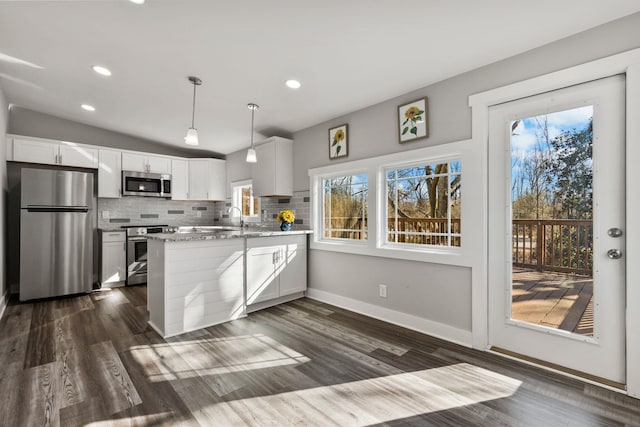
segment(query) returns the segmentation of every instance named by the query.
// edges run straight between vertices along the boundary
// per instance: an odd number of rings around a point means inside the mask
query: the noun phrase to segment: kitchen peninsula
[[[307,287],[307,235],[312,231],[300,228],[285,232],[273,227],[262,227],[248,228],[214,226],[208,227],[181,228],[179,232],[148,235],[148,298],[149,324],[165,338],[243,317],[250,312],[302,297]]]

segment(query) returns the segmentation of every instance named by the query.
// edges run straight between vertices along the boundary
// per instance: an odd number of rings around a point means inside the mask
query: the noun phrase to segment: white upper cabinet
[[[226,164],[225,160],[215,159],[189,159],[189,200],[226,200]]]
[[[189,200],[189,161],[186,159],[171,159],[171,188],[172,200]]]
[[[92,168],[98,168],[98,150],[92,147],[69,142],[40,139],[29,139],[13,138],[13,155],[8,158],[12,160],[24,162],[70,166]]]
[[[171,158],[167,157],[153,156],[148,156],[147,160],[149,167],[148,172],[164,174],[171,174]]]
[[[98,152],[99,161],[98,176],[98,197],[111,198],[117,198],[121,196],[121,173],[122,169],[121,164],[121,152],[119,151],[104,149],[99,149]]]
[[[293,158],[292,147],[293,141],[288,139],[277,137],[273,137],[268,139],[262,144],[255,147],[257,156],[257,161],[252,168],[252,178],[253,192],[255,196],[291,196],[293,193]]]
[[[53,164],[57,164],[57,158],[59,150],[59,144],[50,142],[13,139],[13,160],[34,163]]]
[[[72,143],[62,142],[59,147],[59,164],[69,166],[96,168],[98,167],[98,150],[94,148],[90,148]]]
[[[160,156],[154,156],[143,153],[122,152],[122,169],[127,171],[146,172],[150,173],[169,174],[171,173],[171,158]]]

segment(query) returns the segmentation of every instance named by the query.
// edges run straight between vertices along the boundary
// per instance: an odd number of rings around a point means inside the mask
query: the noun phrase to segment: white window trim
[[[231,193],[231,202],[232,206],[236,206],[242,209],[242,206],[237,205],[238,199],[237,201],[236,188],[241,187],[252,186],[252,182],[251,178],[246,180],[235,181],[230,183]],[[257,211],[255,215],[249,216],[243,216],[243,220],[248,223],[256,223],[261,221],[261,198],[254,196],[254,198],[258,200],[258,207]],[[239,218],[239,214],[237,210],[233,209],[229,214],[229,218]]]
[[[378,199],[380,203],[379,212],[379,218],[386,218],[387,214],[387,191],[386,172],[391,169],[399,169],[437,163],[448,163],[460,161],[461,165],[461,170],[462,182],[461,193],[464,186],[464,165],[461,157],[453,155],[431,156],[426,160],[419,160],[413,159],[409,162],[393,163],[381,165],[378,169],[378,176],[380,180]],[[377,224],[378,247],[382,249],[388,249],[408,251],[455,255],[461,252],[461,247],[451,246],[424,245],[390,242],[387,241],[388,227],[387,221],[381,221]],[[465,231],[463,226],[460,233],[461,242],[464,238]],[[464,198],[461,197],[461,206],[464,206]],[[446,233],[448,237],[452,233]]]
[[[329,238],[324,237],[323,211],[322,207],[324,206],[324,190],[323,181],[327,179],[339,178],[344,176],[367,175],[367,198],[365,202],[367,205],[367,211],[370,211],[369,200],[369,183],[370,177],[367,172],[368,171],[355,171],[345,174],[340,174],[324,175],[319,178],[318,185],[323,188],[318,194],[320,198],[317,205],[320,206],[318,226],[315,233],[317,235],[318,239],[326,243],[347,244],[353,244],[357,246],[361,246],[368,241],[370,235],[368,226],[366,230],[367,239],[359,240],[351,239]]]
[[[477,232],[466,225],[466,218],[472,215],[475,196],[482,187],[481,183],[464,179],[468,174],[481,165],[473,166],[471,140],[466,140],[401,152],[312,169],[309,170],[311,194],[311,210],[314,233],[310,245],[311,249],[417,261],[468,267],[472,265],[472,254],[465,243],[477,238]],[[430,163],[452,159],[459,160],[463,163],[462,176],[461,199],[462,247],[417,246],[409,245],[391,245],[385,243],[386,222],[379,223],[378,218],[386,218],[386,190],[384,168],[400,166],[404,164],[415,164],[417,160]],[[364,241],[323,239],[322,214],[322,179],[331,177],[352,175],[361,173],[368,173],[368,240]]]

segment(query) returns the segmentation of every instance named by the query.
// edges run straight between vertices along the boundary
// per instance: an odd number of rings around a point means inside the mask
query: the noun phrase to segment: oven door
[[[127,275],[126,284],[131,285],[145,283],[147,282],[147,239],[144,237],[135,236],[137,237],[128,237],[127,242]]]

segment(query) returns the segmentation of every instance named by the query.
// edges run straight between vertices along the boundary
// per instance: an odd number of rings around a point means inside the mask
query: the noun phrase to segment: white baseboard
[[[1,320],[4,313],[7,306],[8,298],[9,293],[7,292],[1,296],[0,297],[0,318]]]
[[[468,347],[472,347],[472,332],[464,330],[409,314],[367,303],[346,297],[320,290],[309,288],[307,291],[307,297],[343,308],[354,312],[368,316],[438,338]]]

